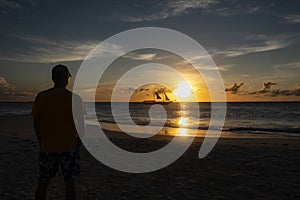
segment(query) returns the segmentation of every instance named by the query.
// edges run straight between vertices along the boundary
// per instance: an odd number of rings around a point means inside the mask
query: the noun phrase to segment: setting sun
[[[182,98],[186,98],[190,96],[192,91],[192,89],[190,85],[185,81],[183,81],[179,83],[175,91],[174,92],[177,97]]]

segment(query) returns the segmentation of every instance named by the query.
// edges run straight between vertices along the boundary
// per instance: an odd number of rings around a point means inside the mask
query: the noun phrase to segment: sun
[[[182,98],[187,98],[192,94],[192,90],[193,90],[189,84],[185,81],[183,81],[179,83],[175,91],[174,92],[177,97]]]

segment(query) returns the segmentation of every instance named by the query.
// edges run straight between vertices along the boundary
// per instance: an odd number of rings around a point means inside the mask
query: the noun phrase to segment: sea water
[[[241,133],[247,132],[256,133],[269,133],[280,134],[284,133],[289,134],[300,134],[300,102],[232,102],[227,104],[226,118],[223,130]],[[200,130],[208,130],[211,114],[211,103],[198,103],[198,107],[193,103],[172,103],[167,105],[163,105],[166,111],[167,116],[164,126],[174,128],[196,128]],[[143,126],[149,124],[151,120],[153,124],[160,124],[161,119],[159,114],[150,119],[149,112],[151,105],[147,105],[142,103],[129,103],[129,116],[125,113],[124,109],[119,109],[127,105],[127,103],[113,103],[113,106],[117,108],[117,114],[119,119],[119,123],[125,124],[130,124],[131,120],[136,124]],[[111,124],[116,124],[111,109],[111,103],[95,103],[95,110],[90,102],[85,104],[87,114],[86,119],[92,118],[94,113],[91,111],[96,110],[97,121]],[[0,105],[0,115],[25,115],[30,114],[33,103],[18,103],[2,102]],[[200,117],[194,115],[195,111],[196,108],[200,114]]]

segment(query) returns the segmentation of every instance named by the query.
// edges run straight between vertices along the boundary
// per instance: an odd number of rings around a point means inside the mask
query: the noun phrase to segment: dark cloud
[[[270,96],[274,97],[279,96],[300,96],[300,84],[298,84],[295,88],[289,89],[285,89],[281,90],[283,89],[272,90],[270,94]]]
[[[149,88],[141,88],[140,87],[139,92],[145,92],[149,91]]]
[[[265,90],[269,90],[272,88],[270,87],[277,84],[274,82],[266,82],[263,84],[263,88],[261,89]]]
[[[263,87],[261,89],[254,91],[248,93],[251,94],[260,94],[269,93],[271,91],[271,87],[274,85],[276,85],[276,83],[274,82],[269,81],[264,83],[263,82]]]
[[[272,85],[273,86],[277,84],[274,82],[269,81],[264,83],[263,84],[262,88],[258,90],[252,91],[246,92],[248,91],[240,92],[239,91],[240,87],[245,83],[235,83],[225,89],[225,91],[230,92],[234,94],[238,93],[240,95],[259,95],[275,97],[280,96],[300,96],[300,84],[296,84],[298,85],[294,88],[290,89],[272,89]]]
[[[17,9],[21,8],[21,6],[18,2],[10,0],[1,0],[0,3],[0,10],[5,13],[6,13],[11,10],[13,9]]]
[[[9,14],[9,13],[17,10],[18,11],[22,10],[22,8],[32,6],[36,4],[36,1],[34,0],[0,0],[0,11],[1,13],[6,15]]]
[[[230,92],[229,91],[233,93],[239,92],[238,91],[241,87],[241,86],[245,84],[242,82],[239,83],[235,83],[230,86],[226,88],[225,89],[226,92]]]
[[[171,92],[171,90],[165,87],[156,87],[152,85],[150,85],[148,89],[148,87],[141,88],[135,92],[145,92],[147,93],[151,91],[154,92],[162,93],[165,92]]]

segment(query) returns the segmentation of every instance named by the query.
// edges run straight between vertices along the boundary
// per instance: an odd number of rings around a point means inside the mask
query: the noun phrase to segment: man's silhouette
[[[39,158],[39,172],[40,178],[35,197],[35,200],[46,199],[47,193],[47,189],[51,179],[51,178],[55,177],[60,165],[65,184],[65,199],[76,199],[75,178],[79,176],[80,172],[80,159],[79,152],[80,140],[75,125],[75,124],[82,129],[78,132],[83,133],[84,129],[84,111],[82,101],[80,97],[67,90],[66,87],[68,85],[71,75],[67,67],[63,65],[56,65],[52,70],[52,79],[54,83],[54,87],[39,93],[36,98],[33,106],[32,113],[34,120],[34,127],[40,146],[41,152]],[[72,104],[72,96],[75,103],[76,101],[76,117],[73,119]]]

